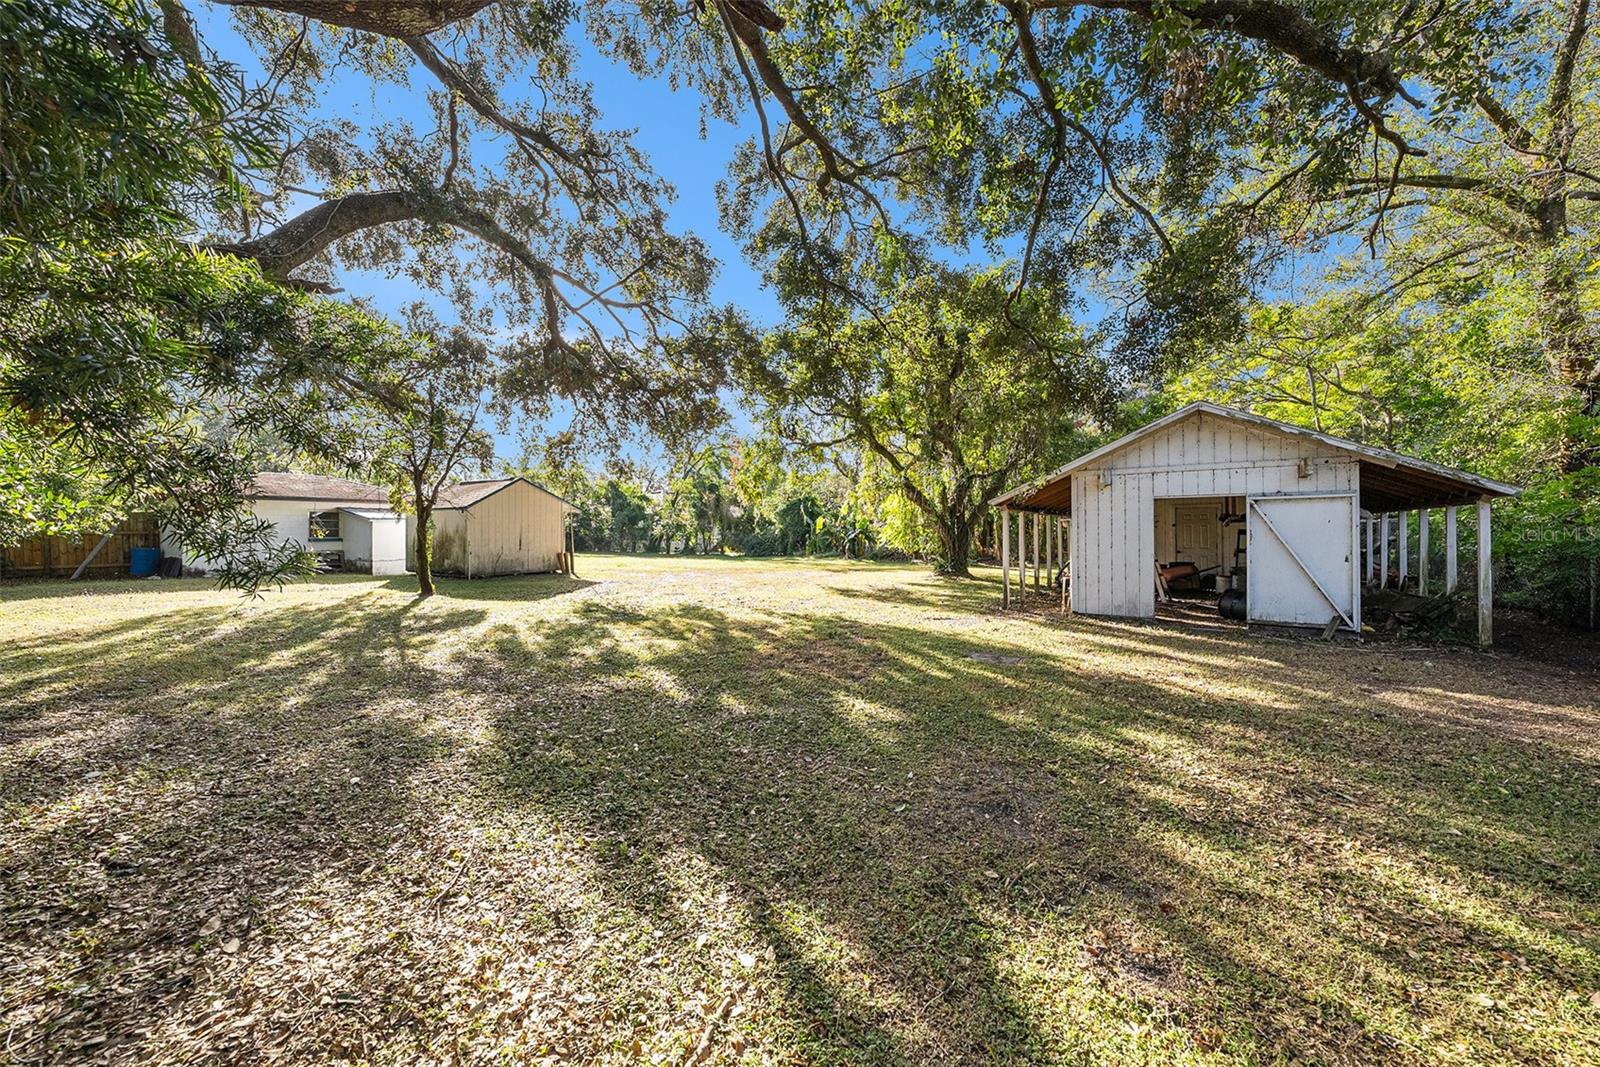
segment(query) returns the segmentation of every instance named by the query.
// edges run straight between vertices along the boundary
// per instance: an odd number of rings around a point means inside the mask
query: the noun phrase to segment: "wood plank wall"
[[[469,572],[473,577],[503,574],[551,572],[557,570],[558,556],[564,549],[564,505],[558,498],[526,482],[515,482],[467,510],[466,531]]]
[[[1074,561],[1072,598],[1074,612],[1130,617],[1151,617],[1155,614],[1154,565],[1157,556],[1154,505],[1156,498],[1231,496],[1350,491],[1358,489],[1359,464],[1346,454],[1314,441],[1288,437],[1199,413],[1107,456],[1095,466],[1072,474],[1071,556]]]

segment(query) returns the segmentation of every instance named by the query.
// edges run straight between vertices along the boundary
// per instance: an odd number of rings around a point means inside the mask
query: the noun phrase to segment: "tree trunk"
[[[419,585],[418,597],[424,599],[432,596],[435,592],[431,569],[431,540],[430,531],[432,504],[426,500],[419,489],[414,498],[417,522],[415,538],[415,555],[416,569]]]
[[[940,516],[937,521],[940,540],[940,558],[937,563],[937,573],[955,577],[970,577],[969,561],[972,541],[972,529],[965,516],[959,513]],[[964,507],[964,502],[957,502],[956,509]]]
[[[1580,300],[1580,285],[1576,268],[1558,248],[1546,252],[1540,275],[1538,293],[1538,316],[1541,335],[1550,372],[1561,383],[1577,392],[1585,417],[1600,414],[1600,362],[1597,358],[1596,340],[1591,334]],[[1587,448],[1569,437],[1563,441],[1561,459],[1563,471],[1571,472],[1585,466],[1591,457]]]

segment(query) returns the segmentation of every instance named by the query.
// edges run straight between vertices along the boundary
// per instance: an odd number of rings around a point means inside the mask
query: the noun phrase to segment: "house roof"
[[[1519,494],[1521,488],[1458,469],[1274,420],[1260,415],[1199,400],[1063,465],[1044,477],[1013,488],[989,500],[990,505],[1061,514],[1071,514],[1070,475],[1142,439],[1190,417],[1205,414],[1249,425],[1269,432],[1307,439],[1357,457],[1361,470],[1361,506],[1373,512],[1466,504],[1486,496],[1495,497]]]
[[[321,501],[367,502],[387,504],[390,498],[387,489],[349,479],[288,472],[262,472],[254,476],[251,497],[257,499],[301,499]]]
[[[570,507],[576,509],[575,505],[539,484],[520,476],[511,478],[471,480],[441,489],[435,510],[466,510],[518,481],[524,482],[536,489],[553,497]]]

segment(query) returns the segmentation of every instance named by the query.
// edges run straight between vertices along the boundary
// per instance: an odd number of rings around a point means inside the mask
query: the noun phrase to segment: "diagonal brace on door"
[[[1293,561],[1301,570],[1328,604],[1351,629],[1356,629],[1352,617],[1342,609],[1285,538],[1274,525],[1256,500],[1250,500],[1249,505],[1264,526],[1285,550]]]

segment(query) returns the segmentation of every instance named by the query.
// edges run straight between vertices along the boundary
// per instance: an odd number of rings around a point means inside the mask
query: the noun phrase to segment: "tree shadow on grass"
[[[497,717],[498,742],[485,750],[514,809],[553,810],[592,841],[612,904],[690,944],[697,924],[685,868],[732,886],[743,931],[773,952],[754,968],[750,1031],[789,1032],[788,1055],[811,1061],[1003,1062],[1115,1057],[1121,1036],[1075,1030],[1073,1012],[1100,1012],[1155,1031],[1155,1045],[1177,1054],[1210,1046],[1248,1058],[1305,1057],[1342,1062],[1430,1058],[1416,1049],[1444,1029],[1472,1042],[1486,1058],[1544,1059],[1561,1029],[1558,1009],[1535,996],[1600,980],[1594,936],[1580,931],[1596,903],[1595,764],[1562,747],[1494,734],[1391,701],[1374,717],[1369,696],[1350,704],[1319,688],[1331,679],[1266,673],[1248,701],[1024,650],[1004,667],[974,657],[995,647],[950,634],[815,614],[740,620],[701,606],[646,614],[596,608],[581,619],[497,632],[476,675],[559,662],[537,697],[507,703]],[[1528,995],[1550,1024],[1535,1034],[1460,1015],[1462,973],[1509,999]],[[1296,658],[1241,636],[1219,635],[1186,665],[1219,681],[1227,654]],[[1172,641],[1172,635],[1090,623],[1082,638],[1113,655]],[[1164,651],[1180,657],[1193,641],[1185,634]],[[1514,689],[1489,687],[1486,698],[1512,699]]]
[[[474,578],[435,575],[436,588],[440,596],[463,601],[510,601],[531,603],[576,592],[595,585],[594,581],[564,574],[550,573]],[[384,588],[412,594],[417,592],[417,577],[413,574],[392,576],[382,584]]]
[[[1597,988],[1597,762],[1582,737],[1596,702],[1592,678],[1540,689],[1537,675],[1467,657],[1432,671],[1312,646],[1083,620],[1029,620],[976,636],[873,618],[871,611],[733,615],[705,605],[573,597],[552,614],[473,607],[468,593],[420,604],[371,590],[285,607],[188,608],[0,646],[0,957],[16,1058],[403,1060],[561,1055],[576,1061],[681,1054],[704,1034],[728,1062],[745,1041],[757,1057],[804,1062],[1117,1062],[1204,1058],[1373,1062],[1582,1060],[1595,1044],[1593,1024],[1560,991]]]
[[[870,601],[890,606],[920,609],[932,612],[987,613],[1000,609],[1000,593],[998,584],[981,578],[965,579],[935,579],[930,577],[914,583],[889,586],[854,587],[831,585],[826,587],[828,592],[845,599]]]
[[[429,815],[428,772],[456,751],[448,735],[429,721],[428,705],[457,683],[416,658],[442,636],[482,621],[482,610],[444,609],[418,617],[392,600],[357,594],[352,599],[289,610],[189,608],[79,632],[67,643],[44,638],[10,641],[0,651],[0,811],[0,888],[8,1055],[23,1061],[148,1058],[153,1043],[175,1059],[235,1058],[257,1048],[269,1030],[279,1050],[296,1055],[296,1036],[273,1027],[273,1000],[309,996],[324,1019],[299,1056],[322,1061],[363,1048],[366,1004],[336,999],[349,974],[327,974],[325,994],[273,988],[270,966],[255,986],[243,969],[284,948],[284,939],[316,928],[318,895],[365,877]],[[309,933],[299,947],[301,958],[339,954]]]
[[[173,579],[110,577],[88,577],[77,581],[69,581],[64,578],[44,579],[0,579],[0,603],[40,600],[58,601],[65,597],[96,597],[134,594],[154,596],[184,591],[210,591],[216,588],[215,582],[205,578]]]

